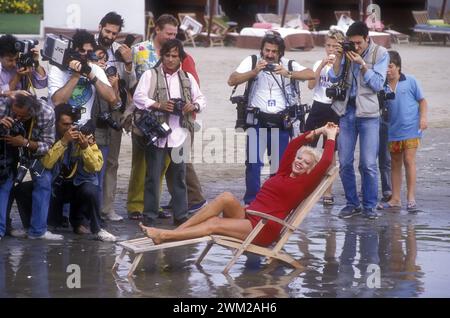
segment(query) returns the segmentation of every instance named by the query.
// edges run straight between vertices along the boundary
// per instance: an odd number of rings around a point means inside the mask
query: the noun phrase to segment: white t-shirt
[[[81,108],[81,118],[78,124],[85,124],[91,117],[91,112],[95,97],[96,92],[95,85],[92,85],[86,77],[81,76],[68,102],[73,108]],[[48,78],[49,102],[54,108],[51,98],[54,94],[68,82],[72,74],[72,71],[63,71],[59,68],[55,66],[51,66],[49,72]],[[89,65],[92,69],[92,71],[98,80],[109,86],[111,86],[104,71],[97,65],[89,63]]]
[[[330,104],[332,103],[332,99],[328,98],[326,95],[326,88],[328,88],[332,86],[332,84],[328,75],[328,73],[332,66],[330,65],[325,65],[322,69],[320,74],[320,78],[319,81],[317,81],[313,91],[313,100],[326,104]],[[314,65],[313,69],[314,73],[319,67],[322,62],[322,60],[318,60]]]
[[[261,71],[256,78],[249,96],[250,103],[249,104],[254,107],[258,107],[262,112],[269,113],[277,113],[284,110],[287,105],[285,95],[280,87],[285,87],[288,96],[290,93],[290,80],[280,75],[272,74],[268,72]],[[243,60],[236,70],[239,73],[245,73],[252,70],[252,57],[250,56]],[[292,64],[293,71],[302,71],[307,69],[294,61]],[[281,63],[285,69],[288,69],[288,65],[289,59],[282,57]],[[262,58],[258,57],[257,63]]]

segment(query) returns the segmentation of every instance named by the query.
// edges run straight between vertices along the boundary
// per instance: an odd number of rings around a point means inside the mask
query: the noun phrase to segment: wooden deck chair
[[[339,21],[342,15],[345,15],[349,17],[350,19],[351,17],[351,11],[349,10],[343,10],[339,11],[334,11],[334,14],[337,22]]]
[[[209,45],[210,47],[217,46],[224,46],[224,41],[228,28],[226,24],[221,22],[218,18],[214,17],[213,16],[211,30],[209,37]],[[204,17],[205,25],[205,32],[202,32],[202,35],[206,37],[207,39],[208,35],[209,23],[210,17],[205,15]]]
[[[154,245],[152,240],[148,238],[141,238],[124,242],[118,243],[123,249],[121,253],[116,259],[115,263],[112,269],[114,271],[118,269],[119,264],[122,264],[125,256],[129,253],[135,255],[127,276],[131,276],[136,269],[144,253],[162,249],[206,242],[207,245],[195,264],[199,265],[215,243],[235,250],[234,255],[223,271],[224,275],[228,273],[230,269],[244,252],[248,252],[267,257],[269,265],[274,260],[280,260],[296,268],[303,268],[300,263],[291,256],[282,250],[284,246],[292,234],[299,226],[307,215],[318,201],[322,197],[326,190],[334,181],[338,174],[338,167],[331,168],[316,189],[294,210],[290,214],[285,220],[281,220],[275,217],[259,212],[247,210],[249,214],[261,217],[261,221],[256,226],[244,241],[232,237],[217,235],[212,235],[194,239],[166,243]],[[277,242],[270,247],[262,247],[251,243],[268,221],[273,221],[283,225],[283,229]]]
[[[194,47],[196,47],[196,43],[195,41],[197,37],[201,35],[203,26],[196,18],[196,13],[178,13],[178,17],[180,24],[180,30],[184,33],[185,37],[185,41],[183,41],[183,45],[191,44]]]

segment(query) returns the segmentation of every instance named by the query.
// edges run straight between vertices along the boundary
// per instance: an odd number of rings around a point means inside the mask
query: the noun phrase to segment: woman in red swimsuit
[[[316,130],[307,132],[291,141],[286,149],[276,174],[265,182],[255,199],[247,208],[247,209],[266,213],[281,219],[285,219],[291,210],[296,207],[318,186],[332,162],[335,145],[335,140],[339,127],[332,123],[326,125]],[[173,230],[169,230],[147,227],[140,224],[141,230],[157,244],[169,241],[175,241],[195,238],[212,234],[225,235],[244,240],[260,220],[259,217],[247,215],[245,207],[230,193],[226,192],[218,196],[218,197],[180,226]],[[279,236],[282,226],[275,222],[269,221],[252,243],[262,246],[267,246],[273,243]],[[314,149],[304,145],[323,133],[327,138],[322,157]],[[223,212],[223,217],[218,216]]]

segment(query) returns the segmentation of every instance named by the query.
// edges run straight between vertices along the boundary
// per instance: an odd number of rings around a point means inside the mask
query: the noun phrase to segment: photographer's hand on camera
[[[163,111],[171,113],[174,111],[174,102],[171,100],[169,100],[164,102],[158,103],[160,102],[155,102],[152,106],[152,108],[156,110]]]
[[[90,138],[91,140],[92,136],[86,136],[80,132],[78,134],[77,142],[82,150],[83,150],[87,149],[90,145]]]
[[[72,127],[72,128],[66,131],[64,135],[61,139],[61,142],[63,146],[68,146],[69,144],[70,143],[75,141],[78,140],[79,132],[76,128]]]
[[[186,103],[182,110],[183,114],[192,113],[190,112],[195,112],[197,111],[197,107],[194,104],[190,103]]]
[[[367,72],[367,67],[365,62],[361,56],[357,53],[352,51],[348,51],[347,53],[346,51],[346,56],[350,61],[360,65],[362,71],[363,71],[364,74],[366,70]]]
[[[1,119],[0,120],[0,126],[1,124],[4,128],[8,129],[11,129],[13,125],[14,121],[14,119],[10,117],[6,116]]]
[[[126,45],[127,44],[122,44],[118,49],[119,53],[120,53],[125,64],[125,68],[129,73],[132,69],[132,52],[131,48]]]

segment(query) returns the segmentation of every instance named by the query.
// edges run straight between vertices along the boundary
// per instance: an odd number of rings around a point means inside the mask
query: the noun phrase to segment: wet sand
[[[403,209],[398,213],[382,213],[377,221],[369,221],[359,218],[344,221],[336,218],[345,201],[340,180],[335,185],[336,205],[329,210],[318,203],[285,248],[306,266],[306,271],[297,274],[287,267],[268,268],[259,257],[242,257],[231,272],[232,280],[220,274],[231,252],[215,246],[204,261],[203,270],[192,265],[204,245],[186,247],[146,254],[133,280],[126,280],[126,267],[119,268],[119,278],[111,276],[110,268],[121,249],[114,244],[98,242],[63,231],[67,238],[64,242],[36,242],[6,238],[0,242],[0,297],[306,297],[450,297],[450,291],[447,283],[450,279],[450,219],[448,207],[450,203],[450,155],[448,151],[450,142],[450,101],[448,88],[450,63],[448,59],[450,47],[409,45],[394,46],[402,55],[404,72],[416,76],[420,82],[429,104],[429,119],[430,129],[426,131],[417,159],[417,200],[423,211],[416,215],[410,215]],[[201,116],[204,129],[217,128],[221,131],[234,127],[235,109],[228,101],[231,90],[226,84],[228,76],[246,55],[257,53],[253,50],[229,48],[187,48],[197,63],[202,90],[208,99],[208,107]],[[202,163],[195,165],[207,199],[212,200],[219,192],[230,191],[241,198],[245,190],[243,163]],[[124,136],[120,162],[118,190],[115,206],[118,213],[126,217],[126,197],[131,160],[131,142],[128,136]],[[127,220],[119,223],[109,223],[109,230],[124,240],[141,236],[136,222]],[[286,57],[292,58],[309,67],[323,55],[323,48],[318,47],[309,52],[287,52]],[[80,264],[82,276],[82,289],[68,289],[66,268],[71,264]],[[379,288],[369,288],[367,268],[372,263],[380,267],[381,281]],[[311,94],[303,84],[304,101],[310,103]],[[18,215],[14,212],[14,225],[19,226]],[[236,154],[242,154],[242,144],[234,150]],[[203,136],[204,146],[210,143],[208,136]],[[170,227],[170,221],[163,221],[161,226]],[[165,190],[162,203],[169,199]]]

